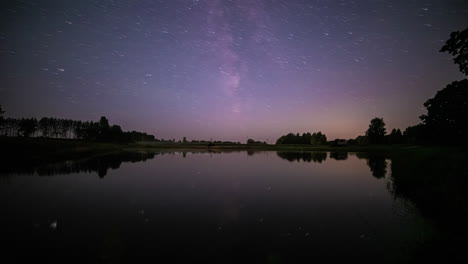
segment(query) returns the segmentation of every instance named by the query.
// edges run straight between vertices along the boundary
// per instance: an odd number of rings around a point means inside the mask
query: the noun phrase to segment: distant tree
[[[73,122],[73,134],[74,132],[75,139],[82,139],[83,137],[83,122],[78,120]]]
[[[310,144],[310,143],[312,139],[312,134],[308,132],[307,133],[303,133],[302,135],[300,144]]]
[[[366,132],[366,136],[370,138],[370,143],[375,144],[379,144],[384,143],[385,136],[386,132],[385,124],[383,120],[383,118],[378,118],[376,117],[370,121],[370,124],[368,129]]]
[[[5,124],[4,120],[3,115],[5,112],[0,104],[0,135],[3,135],[3,132],[5,128]]]
[[[7,118],[3,120],[2,127],[2,135],[7,136],[17,136],[18,126],[18,120],[16,119],[11,118]]]
[[[187,143],[187,141],[186,137],[183,137],[183,143]]]
[[[403,133],[404,142],[408,144],[417,144],[426,143],[428,142],[427,135],[427,130],[426,126],[422,124],[417,124],[419,125],[411,126],[407,127]]]
[[[387,135],[387,143],[392,144],[402,144],[403,142],[403,135],[400,129],[393,129],[389,135]]]
[[[58,138],[59,134],[59,120],[55,118],[49,118],[49,124],[51,129],[51,133],[53,137]]]
[[[42,137],[66,138],[70,138],[92,141],[154,141],[155,137],[146,133],[134,131],[130,132],[123,132],[120,126],[116,125],[110,126],[108,119],[102,116],[99,122],[87,121],[83,122],[81,121],[66,119],[61,119],[44,117],[39,120],[39,122],[34,118],[28,118],[16,119],[14,118],[0,119],[0,135],[7,136],[25,136],[23,137],[35,136],[35,131],[40,131]]]
[[[108,119],[104,116],[102,116],[99,121],[98,124],[98,140],[103,141],[110,141],[109,135],[110,131],[110,127]]]
[[[366,145],[370,144],[370,142],[369,137],[365,136],[359,136],[355,139],[357,144],[360,145]]]
[[[327,141],[327,137],[323,134],[320,132],[312,134],[308,132],[301,135],[299,133],[293,134],[295,133],[290,133],[286,135],[281,136],[276,142],[276,144],[309,144],[318,145],[325,144]]]
[[[99,138],[100,129],[98,123],[92,121],[88,121],[84,123],[84,139],[87,140],[93,141],[94,140],[98,140]]]
[[[35,130],[36,132],[38,122],[37,121],[35,118],[23,118],[18,122],[19,130],[20,134],[25,137],[28,137],[32,135],[34,136]]]
[[[322,132],[317,132],[319,133],[313,133],[309,142],[310,144],[315,145],[323,145],[327,143],[327,139],[326,135],[321,133]]]
[[[453,141],[457,141],[461,140],[468,142],[465,135],[468,135],[468,78],[461,81],[455,81],[436,93],[435,97],[430,99],[423,104],[427,109],[427,114],[420,117],[423,123],[426,127],[429,133],[433,136],[433,140],[444,138],[444,140]]]
[[[450,38],[446,41],[445,45],[441,48],[440,52],[447,52],[453,56],[454,56],[453,62],[459,66],[459,70],[466,75],[468,75],[468,28],[460,32],[458,31],[451,33]]]
[[[72,121],[70,120],[64,119],[60,119],[58,120],[59,124],[59,134],[61,138],[68,138],[69,132],[71,131],[71,127]]]
[[[247,141],[247,144],[268,144],[266,142],[256,141],[252,139],[249,138]]]
[[[102,116],[99,121],[99,127],[102,129],[108,129],[110,127],[108,119],[104,116]]]
[[[49,137],[50,133],[50,125],[49,118],[45,117],[44,117],[40,119],[38,125],[38,129],[42,134],[43,137]]]
[[[116,125],[112,125],[109,130],[108,135],[108,140],[113,141],[122,141],[124,140],[123,136],[123,132],[120,126]]]

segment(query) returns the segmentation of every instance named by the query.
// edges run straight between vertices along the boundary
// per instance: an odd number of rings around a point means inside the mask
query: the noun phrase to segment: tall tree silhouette
[[[460,71],[466,75],[468,75],[468,28],[462,31],[458,31],[451,33],[450,37],[440,51],[443,52],[447,52],[453,56],[454,56],[453,62],[459,66]]]
[[[313,133],[310,138],[309,142],[313,145],[322,145],[327,143],[327,139],[326,135],[321,133],[322,132],[317,132],[319,133]]]
[[[434,143],[468,143],[466,136],[468,132],[468,80],[465,79],[460,81],[456,81],[449,84],[443,89],[437,92],[435,96],[424,103],[424,105],[427,109],[427,114],[420,117],[422,121],[421,131],[424,137]],[[468,28],[460,32],[459,31],[451,33],[450,37],[440,51],[447,52],[454,57],[453,62],[458,65],[460,70],[463,74],[468,75]]]
[[[34,137],[35,130],[36,132],[38,122],[37,121],[35,118],[23,118],[18,122],[19,130],[20,134],[25,137],[30,137],[32,134]]]
[[[388,143],[393,144],[399,144],[403,143],[403,134],[400,129],[392,129],[391,133],[387,136],[388,139]]]
[[[444,141],[456,141],[461,140],[468,142],[465,138],[468,133],[468,80],[465,79],[461,81],[455,81],[436,93],[435,97],[430,99],[423,104],[427,109],[428,113],[420,117],[427,129],[428,133],[434,136],[436,140],[443,138]]]
[[[4,135],[5,127],[6,123],[3,118],[3,115],[5,112],[0,104],[0,135]]]
[[[373,144],[379,144],[384,143],[385,136],[386,132],[385,124],[383,120],[383,118],[378,118],[376,117],[370,121],[370,124],[368,129],[366,132],[366,136],[371,140],[369,141]]]

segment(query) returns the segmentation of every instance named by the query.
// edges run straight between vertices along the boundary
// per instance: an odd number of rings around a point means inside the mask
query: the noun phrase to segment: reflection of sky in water
[[[373,176],[365,159],[360,159],[350,152],[346,160],[334,159],[329,152],[323,163],[298,161],[289,162],[273,152],[253,153],[238,152],[221,154],[204,153],[198,154],[187,153],[184,159],[182,153],[159,155],[146,162],[122,163],[119,169],[110,170],[102,180],[94,174],[80,173],[42,177],[34,175],[22,175],[6,177],[0,183],[0,205],[4,210],[2,220],[2,232],[32,242],[43,239],[52,242],[38,247],[50,249],[74,247],[78,249],[100,247],[112,232],[128,255],[151,254],[184,251],[191,255],[229,254],[242,255],[250,250],[260,259],[267,258],[269,254],[285,259],[289,254],[326,255],[355,255],[397,257],[396,251],[416,238],[421,229],[417,225],[418,217],[400,200],[393,197],[388,190],[391,161],[387,160],[387,177],[379,179]]]

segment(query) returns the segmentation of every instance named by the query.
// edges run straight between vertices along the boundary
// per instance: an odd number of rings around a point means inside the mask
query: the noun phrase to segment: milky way
[[[272,142],[279,136],[288,132],[324,131],[330,138],[351,138],[364,133],[370,119],[376,116],[383,117],[389,128],[403,128],[417,123],[424,112],[423,103],[450,82],[462,78],[449,55],[437,52],[452,32],[468,27],[468,2],[463,0],[414,1],[366,0],[361,1],[287,0],[126,1],[122,0],[84,1],[31,1],[2,2],[0,14],[0,103],[11,117],[52,116],[85,120],[96,120],[102,115],[127,130],[142,130],[163,138],[214,139],[244,141],[249,137]]]

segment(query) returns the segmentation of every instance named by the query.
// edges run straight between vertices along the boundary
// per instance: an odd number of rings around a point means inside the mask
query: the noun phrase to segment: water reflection
[[[27,163],[13,164],[0,168],[0,175],[6,175],[14,173],[19,174],[36,174],[40,176],[51,176],[59,174],[66,174],[83,172],[90,173],[97,173],[100,178],[106,177],[109,169],[114,170],[120,168],[122,163],[131,162],[143,162],[153,158],[158,155],[181,155],[183,159],[187,158],[187,154],[195,155],[200,154],[245,153],[245,151],[230,151],[210,150],[208,151],[203,150],[199,151],[175,151],[153,152],[120,152],[102,155],[86,159],[69,160],[65,162],[49,164],[35,165]],[[327,157],[339,161],[347,160],[349,155],[348,152],[340,151],[328,152],[321,152],[307,151],[303,152],[283,151],[279,151],[275,153],[282,159],[292,162],[308,162],[321,163],[327,160]],[[354,153],[360,159],[365,159],[374,177],[379,178],[384,178],[387,173],[387,160],[386,156],[367,153]],[[261,151],[256,151],[250,150],[246,152],[248,156],[264,153]]]
[[[321,163],[327,159],[327,153],[325,152],[277,152],[278,157],[287,160],[291,162],[297,161],[298,162],[302,161],[305,162],[312,162]]]
[[[86,251],[90,236],[95,245],[107,240],[118,241],[118,253],[125,251],[131,258],[163,250],[179,257],[181,248],[186,249],[186,256],[199,258],[208,247],[217,256],[239,257],[242,253],[254,255],[257,262],[266,262],[273,257],[294,263],[294,256],[329,256],[340,255],[360,260],[364,256],[370,259],[390,258],[389,263],[400,263],[399,252],[406,254],[432,238],[432,220],[444,228],[444,236],[428,251],[441,252],[445,256],[451,254],[441,249],[449,244],[459,252],[466,250],[467,192],[468,171],[461,158],[452,156],[428,158],[420,155],[385,155],[380,153],[314,152],[177,151],[173,152],[131,152],[114,154],[51,165],[35,166],[2,166],[1,173],[49,175],[76,174],[70,177],[13,177],[4,185],[0,180],[0,208],[5,208],[0,223],[1,234],[10,239],[17,238],[27,244],[13,244],[10,248],[54,252],[59,252],[64,242]],[[95,177],[83,177],[82,172],[91,172],[103,177],[111,170],[119,169],[101,181]],[[98,255],[106,254],[102,248],[91,248]],[[135,166],[120,166],[126,162],[143,162]],[[64,249],[73,253],[74,249],[70,246]],[[53,236],[63,232],[63,238]],[[242,263],[246,258],[236,258]]]
[[[388,159],[385,155],[372,153],[352,153],[360,159],[366,160],[367,165],[375,178],[384,178],[387,174],[387,167],[388,163],[387,160]],[[278,157],[292,162],[296,161],[321,163],[327,159],[327,152],[290,152],[277,152]],[[329,158],[339,161],[344,161],[348,159],[349,153],[345,151],[334,151],[329,153]]]
[[[96,173],[101,178],[105,177],[110,169],[113,170],[119,169],[122,163],[127,163],[144,162],[152,159],[156,156],[173,155],[171,156],[180,155],[184,158],[186,158],[188,153],[193,155],[202,154],[207,154],[211,155],[225,153],[242,153],[245,151],[227,150],[228,151],[220,150],[194,150],[192,151],[164,151],[160,152],[146,151],[124,151],[105,154],[83,159],[72,159],[61,162],[46,162],[39,164],[32,162],[29,160],[15,160],[0,167],[0,176],[7,176],[13,174],[22,174],[29,175],[36,174],[40,176],[49,176],[84,172],[85,173]],[[260,151],[248,151],[247,153],[250,157],[257,153],[263,153]]]
[[[361,153],[356,153],[356,156],[361,159],[365,159],[367,164],[369,167],[371,171],[373,176],[379,179],[385,177],[387,173],[387,166],[388,164],[386,156],[382,154],[359,152]]]
[[[337,160],[347,160],[348,158],[348,152],[342,151],[335,151],[330,153],[330,158]]]
[[[102,178],[107,175],[109,169],[114,170],[120,168],[121,164],[127,162],[141,162],[149,159],[153,159],[155,155],[161,154],[160,153],[144,152],[118,152],[94,157],[86,159],[72,160],[64,162],[52,164],[33,165],[33,164],[24,163],[20,165],[13,165],[2,167],[0,170],[0,175],[19,174],[36,174],[40,176],[50,176],[64,174],[78,173],[82,172],[87,173],[97,173],[100,178]]]

